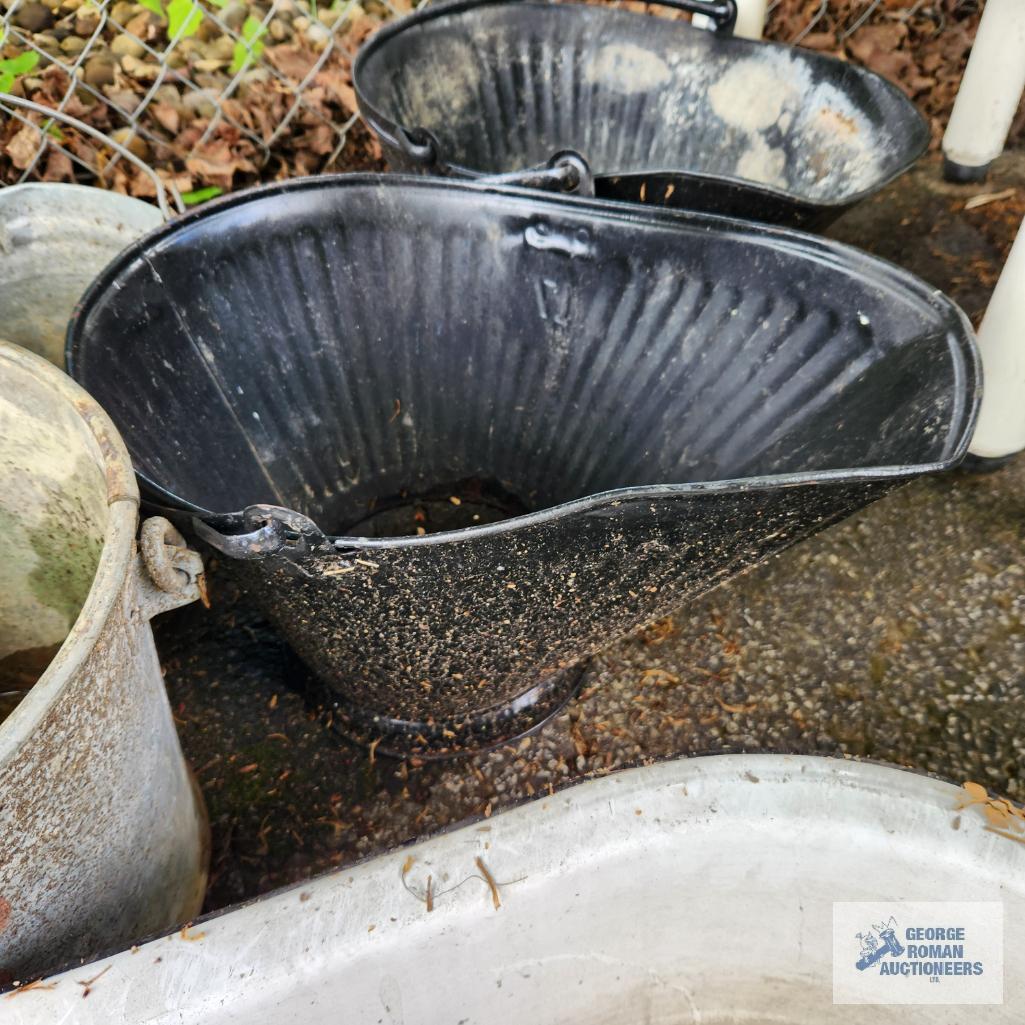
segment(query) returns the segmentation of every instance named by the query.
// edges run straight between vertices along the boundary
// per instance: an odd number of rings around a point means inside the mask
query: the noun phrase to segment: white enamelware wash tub
[[[1022,1022],[1025,1011],[1025,846],[989,830],[979,807],[956,808],[966,792],[946,782],[890,767],[814,756],[729,755],[668,762],[609,775],[212,917],[186,930],[49,980],[33,990],[0,1000],[0,1021],[29,1025],[69,1022],[98,1025],[283,1025],[497,1025],[723,1025],[819,1025],[892,1021],[947,1025]],[[878,1006],[833,1004],[833,904],[838,901],[872,901],[885,908],[894,900],[1002,902],[1005,960],[1002,1004],[971,1006]],[[839,964],[853,972],[858,941],[844,934]]]

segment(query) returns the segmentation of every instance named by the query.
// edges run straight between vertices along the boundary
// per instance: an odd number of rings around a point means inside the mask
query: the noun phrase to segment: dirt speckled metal
[[[154,234],[123,255],[92,287],[69,334],[70,371],[99,396],[124,434],[151,499],[194,520],[327,688],[338,717],[385,749],[446,752],[494,743],[540,723],[573,691],[582,660],[612,639],[842,517],[912,477],[950,467],[963,456],[975,416],[979,382],[972,330],[957,306],[909,274],[844,246],[790,231],[701,215],[427,178],[353,176],[287,183],[226,199]]]

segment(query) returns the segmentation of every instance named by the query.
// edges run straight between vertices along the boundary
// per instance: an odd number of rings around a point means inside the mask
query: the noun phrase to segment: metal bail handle
[[[736,0],[646,0],[646,2],[680,10],[693,14],[700,14],[710,19],[716,25],[715,32],[722,35],[732,35],[735,27],[738,11]],[[424,0],[417,9],[421,10],[432,5],[432,0]],[[489,0],[479,0],[483,4]]]
[[[589,197],[594,197],[594,179],[588,162],[576,151],[564,150],[553,155],[544,166],[495,175],[489,175],[477,179],[480,183],[490,185],[510,185]]]
[[[648,3],[667,7],[693,14],[698,14],[709,18],[715,25],[715,33],[728,36],[733,34],[738,14],[738,10],[736,0],[644,0]]]
[[[234,559],[257,559],[280,555],[290,559],[302,559],[313,551],[327,551],[331,549],[330,542],[313,520],[293,510],[271,505],[252,505],[242,512],[242,526],[246,533],[224,534],[198,517],[193,517],[192,525],[198,537],[224,555]]]
[[[647,2],[707,17],[715,24],[715,33],[719,35],[732,36],[738,15],[738,10],[736,0],[647,0]]]
[[[594,197],[593,175],[586,159],[573,149],[556,152],[543,166],[499,174],[479,176],[476,180],[491,185],[511,185]],[[421,127],[410,129],[399,126],[396,130],[396,142],[406,157],[426,171],[445,174],[449,169],[439,161],[440,146],[437,139],[428,129]]]
[[[408,129],[400,125],[396,127],[396,143],[408,159],[426,169],[434,169],[438,167],[439,144],[435,136],[427,129],[423,127]]]

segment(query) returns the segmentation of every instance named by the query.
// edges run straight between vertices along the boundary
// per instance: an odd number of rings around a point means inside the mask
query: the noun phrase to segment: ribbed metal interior
[[[221,513],[261,501],[295,508],[335,533],[364,518],[374,499],[473,477],[499,481],[533,509],[625,486],[708,481],[778,473],[934,462],[951,456],[965,430],[966,331],[957,309],[888,265],[816,240],[670,213],[639,218],[626,206],[587,204],[415,179],[327,179],[230,203],[145,242],[101,277],[72,333],[72,372],[106,408],[125,438],[138,471],[188,502]]]

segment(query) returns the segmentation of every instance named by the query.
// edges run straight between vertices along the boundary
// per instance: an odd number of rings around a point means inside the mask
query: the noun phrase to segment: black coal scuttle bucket
[[[427,8],[381,30],[363,46],[354,65],[354,82],[361,114],[378,136],[393,169],[468,177],[513,171],[544,163],[554,153],[568,149],[580,153],[595,172],[597,195],[732,214],[771,222],[820,227],[909,168],[929,144],[929,127],[901,91],[869,71],[811,51],[729,36],[735,11],[732,0],[688,0],[670,5],[708,13],[721,27],[714,35],[688,24],[600,6],[509,0],[460,0]]]
[[[202,535],[226,555],[256,600],[326,686],[351,732],[384,738],[381,750],[453,751],[486,745],[531,729],[560,707],[579,680],[581,660],[628,631],[851,512],[913,476],[950,467],[962,456],[974,421],[979,370],[971,328],[956,306],[909,274],[847,247],[789,231],[694,214],[427,178],[355,176],[295,181],[228,198],[162,228],[128,250],[94,283],[69,331],[70,372],[101,401],[123,434],[150,499],[195,516]]]

